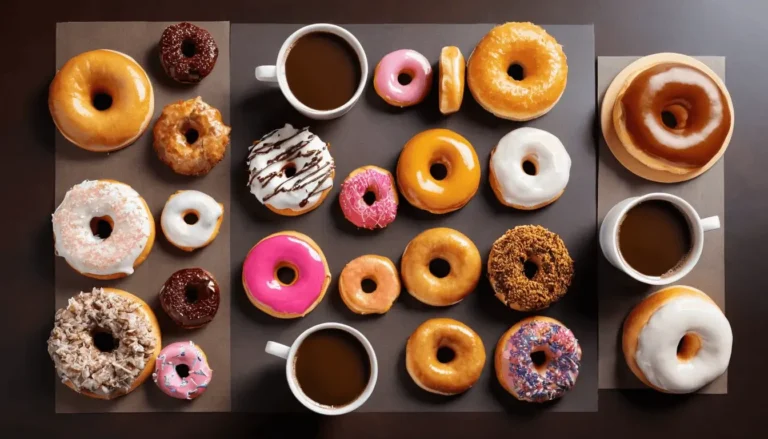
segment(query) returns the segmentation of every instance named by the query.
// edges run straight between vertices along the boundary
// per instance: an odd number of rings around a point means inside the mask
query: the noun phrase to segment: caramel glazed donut
[[[339,281],[339,290],[341,298],[350,310],[358,314],[384,314],[389,310],[401,292],[401,285],[396,267],[390,259],[383,256],[373,255],[364,255],[349,262],[342,270]],[[370,285],[371,292],[367,290],[366,285]]]

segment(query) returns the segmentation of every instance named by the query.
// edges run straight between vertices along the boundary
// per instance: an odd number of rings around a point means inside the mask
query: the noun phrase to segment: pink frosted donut
[[[197,398],[205,392],[212,378],[213,372],[208,363],[205,353],[191,341],[174,343],[167,346],[160,352],[155,363],[155,370],[152,376],[153,380],[164,393],[174,398],[190,400]]]
[[[390,53],[383,57],[375,69],[374,87],[378,95],[390,105],[401,107],[411,106],[420,103],[429,92],[432,85],[432,68],[428,60],[421,53],[408,49],[402,49]],[[397,78],[402,74],[410,76],[410,82],[406,85],[402,85]]]
[[[342,184],[340,195],[340,204],[345,217],[352,223],[358,227],[371,230],[385,227],[395,220],[398,203],[398,196],[391,173],[384,169],[374,166],[365,166],[352,171]],[[372,195],[369,199],[368,193]]]
[[[309,313],[323,298],[331,279],[330,271],[322,251],[312,239],[305,235],[294,231],[285,231],[268,236],[257,243],[249,252],[243,264],[242,280],[247,296],[254,306],[267,314],[280,318],[292,318],[301,317]]]

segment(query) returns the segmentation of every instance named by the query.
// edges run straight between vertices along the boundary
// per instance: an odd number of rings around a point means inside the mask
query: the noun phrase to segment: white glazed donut
[[[491,185],[499,201],[504,205],[525,210],[531,210],[546,206],[559,198],[568,184],[571,164],[570,156],[561,142],[556,136],[544,130],[528,127],[524,127],[512,131],[503,137],[491,153],[490,167]],[[524,162],[529,162],[535,173],[530,176],[524,169]]]
[[[191,251],[206,246],[217,236],[223,217],[223,205],[205,193],[194,190],[185,190],[174,193],[167,201],[161,215],[161,227],[165,236],[171,244],[185,251]],[[191,217],[192,223],[187,223],[187,214]]]

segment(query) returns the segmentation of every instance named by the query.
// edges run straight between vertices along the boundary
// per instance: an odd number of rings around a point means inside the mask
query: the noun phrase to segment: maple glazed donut
[[[202,349],[192,341],[173,343],[163,348],[157,358],[152,376],[155,383],[161,391],[167,395],[177,399],[192,400],[202,395],[207,389],[212,378],[213,372],[208,363],[207,357]]]
[[[119,52],[101,49],[82,53],[68,60],[57,73],[49,88],[48,106],[54,122],[62,135],[72,143],[84,149],[97,152],[108,152],[120,149],[133,143],[147,128],[154,112],[154,97],[152,84],[143,68],[131,57]]]
[[[389,171],[376,166],[365,166],[352,171],[342,184],[339,196],[340,205],[346,219],[358,227],[373,230],[377,228],[384,228],[394,221],[397,213],[398,197],[393,177]]]
[[[373,80],[375,91],[384,101],[391,105],[399,107],[408,107],[422,102],[429,92],[432,85],[432,68],[428,60],[421,53],[408,49],[402,49],[390,53],[383,57],[376,67]],[[409,79],[408,84],[402,84],[398,78],[405,74]]]
[[[342,270],[339,280],[339,290],[341,298],[350,310],[358,314],[384,314],[389,310],[399,295],[401,290],[400,279],[395,265],[390,259],[383,256],[373,255],[363,255],[349,262]]]
[[[164,70],[171,78],[179,82],[191,84],[200,82],[212,71],[216,63],[218,55],[218,48],[211,34],[206,30],[187,22],[183,22],[167,27],[162,33],[159,45],[160,49],[160,59]]]
[[[213,320],[219,308],[220,300],[220,287],[211,273],[201,268],[189,268],[175,271],[164,284],[160,291],[159,296],[161,306],[168,316],[178,325],[186,329],[192,329],[201,327]]]
[[[542,28],[532,23],[524,22],[510,22],[495,27],[483,37],[469,57],[467,68],[467,84],[475,100],[485,109],[500,118],[518,121],[526,121],[542,116],[552,109],[559,100],[566,88],[568,69],[566,57],[560,44]]]
[[[464,58],[459,48],[455,46],[447,46],[442,48],[439,63],[439,108],[441,113],[445,115],[457,112],[460,108],[463,99],[465,82],[465,74],[466,66]]]
[[[212,242],[218,234],[223,219],[224,209],[222,204],[203,192],[192,190],[182,190],[171,195],[165,205],[161,215],[160,223],[164,234],[169,242],[175,246],[185,251],[192,251],[206,246]]]

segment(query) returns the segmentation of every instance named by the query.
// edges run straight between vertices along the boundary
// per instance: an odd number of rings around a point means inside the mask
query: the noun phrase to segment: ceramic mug
[[[256,67],[255,76],[257,80],[267,82],[277,82],[282,93],[292,106],[302,114],[312,119],[325,120],[337,118],[345,114],[354,106],[361,96],[365,87],[368,75],[368,64],[366,55],[362,46],[356,37],[344,28],[331,24],[319,23],[302,27],[289,36],[282,45],[278,53],[276,65],[264,65]],[[352,98],[341,106],[331,110],[317,110],[309,107],[298,100],[289,88],[286,76],[285,65],[289,51],[297,40],[303,36],[314,32],[325,32],[334,34],[344,39],[355,52],[360,62],[361,74],[360,82]]]
[[[616,204],[607,214],[600,227],[599,240],[602,251],[608,261],[614,266],[640,282],[653,285],[666,285],[676,282],[686,275],[695,267],[702,253],[704,240],[704,232],[721,228],[718,216],[714,216],[702,219],[691,205],[680,197],[666,193],[650,193],[642,196],[628,198]],[[687,220],[691,232],[692,248],[684,263],[670,274],[659,276],[651,276],[640,273],[629,265],[621,254],[618,243],[620,224],[629,210],[638,204],[650,200],[660,200],[669,202],[679,210]]]
[[[378,368],[377,359],[372,345],[362,333],[350,326],[339,323],[328,322],[314,326],[306,330],[295,339],[290,347],[270,340],[265,347],[265,351],[270,354],[286,360],[286,377],[290,388],[295,397],[306,407],[317,413],[325,415],[339,415],[351,412],[363,405],[371,395],[377,382]],[[370,378],[362,394],[355,400],[348,404],[338,407],[331,407],[319,404],[305,395],[298,383],[295,371],[295,356],[301,344],[311,333],[327,329],[335,329],[342,330],[354,336],[364,346],[370,361]]]

